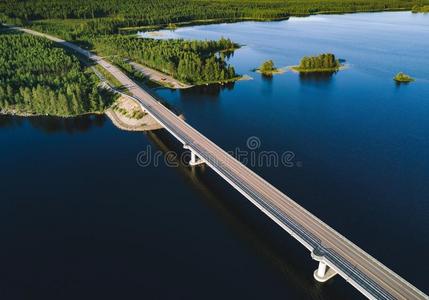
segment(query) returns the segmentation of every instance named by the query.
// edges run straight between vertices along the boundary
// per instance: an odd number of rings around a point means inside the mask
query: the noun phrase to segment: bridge
[[[26,29],[13,27],[13,29],[45,37],[63,45],[92,60],[100,65],[120,82],[128,91],[127,97],[131,97],[139,103],[144,111],[148,113],[191,152],[191,166],[203,163],[210,167],[258,208],[311,252],[311,257],[319,263],[317,268],[314,272],[314,277],[317,281],[324,282],[338,274],[369,299],[429,299],[429,297],[357,246],[343,236],[237,160],[164,106],[151,95],[140,87],[120,70],[104,59],[71,43],[40,33]]]

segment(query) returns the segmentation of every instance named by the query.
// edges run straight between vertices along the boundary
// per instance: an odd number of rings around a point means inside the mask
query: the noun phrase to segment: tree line
[[[96,52],[104,56],[112,56],[117,59],[129,59],[170,75],[183,82],[194,84],[231,80],[237,76],[233,67],[227,64],[223,51],[229,51],[239,46],[230,41],[232,40],[222,38],[217,41],[190,41],[179,39],[160,40],[141,38],[135,36],[125,35],[111,35],[92,39],[91,42]]]
[[[16,24],[24,24],[38,20],[61,19],[78,19],[82,21],[79,26],[80,34],[96,34],[117,33],[120,27],[155,25],[203,20],[220,19],[226,20],[255,19],[272,19],[283,18],[293,15],[305,15],[328,12],[333,13],[372,11],[395,9],[410,9],[417,4],[421,6],[429,4],[429,0],[287,0],[231,0],[227,1],[221,0],[153,0],[149,1],[137,0],[1,0],[0,4],[0,19]],[[77,29],[70,23],[65,23],[60,26],[66,26],[70,32]]]
[[[61,116],[69,116],[92,112],[102,112],[113,100],[113,96],[106,92],[98,89],[98,78],[74,56],[70,54],[52,42],[43,38],[22,34],[2,33],[0,37],[0,111],[33,114],[43,114]]]

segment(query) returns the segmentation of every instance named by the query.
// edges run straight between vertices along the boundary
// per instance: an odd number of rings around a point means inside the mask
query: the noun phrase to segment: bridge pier
[[[327,265],[326,261],[325,261],[322,253],[320,253],[320,249],[314,249],[316,250],[311,253],[312,258],[317,261],[319,262],[318,269],[315,270],[313,274],[314,278],[319,282],[325,282],[327,281],[337,274],[337,272],[328,265]]]
[[[191,158],[188,165],[193,166],[199,165],[204,163],[204,161],[196,155],[196,154],[188,145],[184,145],[183,148],[186,149],[190,150],[191,154]]]
[[[319,264],[318,269],[315,270],[313,274],[315,279],[319,282],[325,282],[337,274],[337,272],[328,266],[325,262],[321,261],[319,261]]]

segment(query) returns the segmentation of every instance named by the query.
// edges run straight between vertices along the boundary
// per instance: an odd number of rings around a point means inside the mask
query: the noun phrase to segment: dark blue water
[[[74,119],[4,117],[0,118],[0,238],[0,298],[5,299],[74,299],[78,298],[165,299],[278,299],[361,299],[361,295],[338,276],[326,284],[315,283],[312,273],[317,265],[306,250],[207,168],[169,167],[162,163],[139,167],[135,158],[142,149],[165,154],[172,150],[181,153],[180,145],[164,131],[149,134],[124,132],[117,129],[106,118],[91,116]],[[257,151],[293,152],[293,166],[249,165],[256,171],[309,210],[428,294],[426,254],[429,250],[429,98],[429,15],[393,13],[317,16],[280,22],[211,25],[179,29],[172,35],[187,38],[215,38],[226,36],[244,45],[230,60],[240,74],[249,74],[254,79],[227,86],[206,86],[184,91],[157,90],[159,96],[185,115],[188,122],[226,149],[246,149],[246,140],[253,135],[261,141]],[[348,69],[332,75],[303,77],[290,72],[267,79],[251,71],[266,59],[273,59],[278,66],[295,65],[302,56],[328,51],[347,61]],[[417,78],[415,83],[397,86],[391,78],[401,70]]]

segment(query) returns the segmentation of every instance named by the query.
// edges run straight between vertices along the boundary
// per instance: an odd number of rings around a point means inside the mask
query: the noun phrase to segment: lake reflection
[[[217,84],[213,84],[196,86],[192,88],[188,89],[184,89],[180,90],[180,91],[183,96],[192,95],[192,96],[199,95],[206,95],[211,99],[216,99],[223,90],[232,90],[234,87],[236,83],[234,82],[230,82],[232,83]]]
[[[309,73],[300,73],[299,75],[300,83],[304,85],[319,86],[321,86],[328,85],[331,81],[336,72],[325,72],[313,73],[307,72]]]

